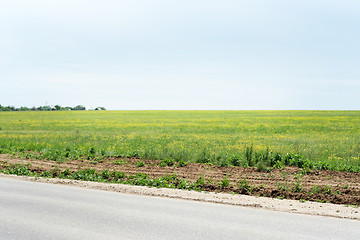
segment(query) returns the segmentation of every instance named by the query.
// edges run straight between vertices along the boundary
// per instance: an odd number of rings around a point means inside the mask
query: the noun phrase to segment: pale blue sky
[[[53,104],[67,106],[84,105],[88,107],[104,106],[110,109],[309,109],[360,109],[359,93],[360,89],[360,0],[247,0],[225,0],[221,1],[203,0],[64,0],[0,0],[0,80],[1,86],[0,105],[27,106]]]

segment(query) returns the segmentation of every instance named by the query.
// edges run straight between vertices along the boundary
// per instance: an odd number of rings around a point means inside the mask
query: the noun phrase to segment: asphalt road
[[[173,199],[133,195],[85,189],[67,186],[22,181],[5,178],[0,178],[0,239],[142,239],[249,239],[360,239],[360,221],[274,212],[265,210]]]

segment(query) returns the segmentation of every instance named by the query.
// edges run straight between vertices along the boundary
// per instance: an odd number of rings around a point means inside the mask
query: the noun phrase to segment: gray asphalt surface
[[[264,239],[360,239],[360,221],[274,212],[265,210],[190,201],[107,192],[66,186],[22,181],[4,178],[0,178],[0,239],[143,239]]]

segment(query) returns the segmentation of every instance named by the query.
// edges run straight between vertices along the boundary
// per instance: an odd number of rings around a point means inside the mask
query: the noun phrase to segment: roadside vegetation
[[[23,176],[54,178],[134,185],[162,188],[168,188],[188,190],[219,192],[286,199],[293,199],[301,201],[312,201],[351,205],[356,207],[360,205],[360,191],[358,183],[360,173],[351,173],[324,171],[309,171],[296,167],[288,167],[281,170],[277,169],[267,173],[261,172],[254,168],[230,167],[222,167],[198,163],[187,164],[183,166],[181,162],[169,161],[157,161],[131,158],[122,160],[119,166],[120,159],[106,159],[97,163],[91,160],[81,160],[73,161],[68,165],[51,161],[25,161],[17,159],[0,160],[0,172],[7,174],[13,174]]]

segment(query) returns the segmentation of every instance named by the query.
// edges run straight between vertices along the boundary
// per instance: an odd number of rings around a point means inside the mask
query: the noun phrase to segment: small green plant
[[[252,167],[253,165],[253,160],[252,162],[253,156],[253,146],[249,147],[248,146],[245,150],[245,157],[247,161],[248,166]]]
[[[322,190],[323,189],[319,186],[315,185],[313,185],[309,193],[309,194],[313,195],[311,194],[320,194]]]
[[[259,161],[256,165],[257,171],[262,172],[266,172],[270,169],[268,169],[263,161]]]
[[[136,150],[131,154],[130,155],[130,156],[135,158],[139,158],[140,156],[137,150]]]
[[[292,187],[293,192],[299,193],[303,191],[302,182],[302,177],[301,173],[297,173],[295,176],[296,181],[297,182],[293,183],[293,189]]]
[[[94,147],[90,147],[89,152],[90,155],[95,155],[96,151]]]
[[[304,176],[310,173],[310,169],[308,168],[303,168],[300,172],[301,175]]]
[[[201,175],[196,181],[195,183],[194,183],[196,187],[201,187],[205,185],[205,180],[203,175]]]
[[[342,194],[341,190],[338,189],[334,191],[334,194],[337,195],[341,195]]]
[[[276,184],[277,188],[281,191],[285,191],[285,192],[289,191],[290,188],[288,183],[284,182],[277,182]]]
[[[174,164],[174,160],[170,159],[163,159],[159,164],[159,166],[164,167],[169,166],[173,166]]]
[[[127,175],[125,173],[116,171],[113,171],[111,174],[112,182],[120,182],[123,180],[121,179],[127,178]]]
[[[272,166],[277,169],[282,170],[285,168],[284,164],[280,161],[276,161],[274,165]]]
[[[284,181],[285,180],[287,179],[289,174],[286,172],[281,172],[281,175]]]
[[[229,181],[225,175],[221,181],[220,181],[219,185],[223,188],[229,187],[230,183],[230,179]]]
[[[326,194],[331,194],[332,192],[332,187],[328,185],[326,185],[323,189],[323,193]]]
[[[299,180],[294,183],[293,184],[293,192],[298,193],[303,192],[302,182]]]
[[[108,180],[110,178],[111,174],[109,170],[107,168],[105,171],[104,169],[101,175],[102,178]]]
[[[178,167],[185,167],[187,164],[185,161],[181,160],[179,160],[177,166]]]
[[[144,161],[140,161],[136,163],[135,166],[136,167],[144,167],[145,166],[145,162]]]
[[[219,166],[224,167],[229,167],[230,166],[230,162],[226,159],[220,159],[219,162]]]
[[[242,192],[250,192],[250,194],[253,190],[253,187],[250,185],[248,180],[246,179],[248,178],[242,178],[244,179],[239,179],[237,183],[237,188]]]
[[[93,160],[89,162],[95,165],[99,163],[103,162],[103,157],[96,157],[92,159]]]
[[[231,156],[230,163],[234,166],[241,166],[241,157],[239,156],[233,156],[232,158]]]
[[[129,164],[129,162],[122,159],[118,159],[112,162],[115,163],[113,164],[120,165]]]
[[[52,178],[53,176],[52,172],[50,171],[45,171],[40,174],[41,177]]]

